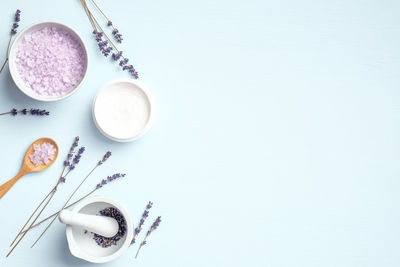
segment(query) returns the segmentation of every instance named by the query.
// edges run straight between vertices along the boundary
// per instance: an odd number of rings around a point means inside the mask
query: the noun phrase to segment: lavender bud
[[[118,60],[121,58],[123,51],[119,51],[118,53],[113,53],[112,56],[113,60],[117,61]]]
[[[129,60],[128,58],[126,58],[122,59],[119,63],[119,64],[121,67],[127,64]]]
[[[131,240],[131,245],[135,243],[136,241],[136,237],[138,236],[142,229],[142,227],[145,221],[149,214],[149,210],[152,208],[153,204],[153,202],[149,201],[149,202],[146,206],[145,210],[142,215],[142,218],[140,220],[138,225],[135,229],[135,233],[132,242]]]
[[[109,150],[103,157],[103,159],[98,162],[98,165],[102,165],[111,155],[112,154]]]

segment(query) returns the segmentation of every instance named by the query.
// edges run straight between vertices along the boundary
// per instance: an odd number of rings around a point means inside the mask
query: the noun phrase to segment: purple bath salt
[[[67,94],[77,87],[82,80],[86,70],[87,59],[85,51],[80,42],[66,30],[58,27],[45,27],[25,35],[19,44],[16,55],[16,63],[20,76],[27,86],[39,95],[51,97],[59,97]]]
[[[29,155],[29,157],[32,163],[36,166],[49,164],[52,160],[54,160],[57,150],[52,144],[48,143],[44,142],[46,143],[38,144],[34,144],[33,149],[34,147],[34,151],[33,153]]]

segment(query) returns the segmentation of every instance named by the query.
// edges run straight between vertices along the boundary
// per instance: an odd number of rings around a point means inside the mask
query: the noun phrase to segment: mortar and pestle
[[[103,263],[111,261],[121,256],[129,247],[133,238],[134,230],[133,224],[130,215],[123,206],[113,199],[102,197],[92,197],[81,201],[72,211],[66,210],[61,211],[59,215],[60,222],[66,224],[66,234],[69,248],[73,256],[94,263]],[[126,222],[126,233],[116,244],[106,248],[99,246],[95,241],[92,234],[86,232],[92,232],[108,238],[115,236],[118,232],[119,228],[119,224],[114,218],[103,216],[99,216],[99,211],[110,207],[118,209],[121,214],[124,218]]]

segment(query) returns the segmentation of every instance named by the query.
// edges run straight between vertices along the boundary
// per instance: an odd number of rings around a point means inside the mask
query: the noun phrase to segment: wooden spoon
[[[58,154],[58,147],[55,141],[49,138],[40,138],[30,145],[25,155],[24,160],[22,167],[20,171],[15,177],[4,184],[0,186],[0,198],[2,198],[19,179],[23,176],[28,173],[34,172],[38,172],[46,169],[52,165],[57,158]],[[32,163],[29,157],[33,152],[34,154],[34,150],[33,145],[38,144],[40,145],[44,143],[49,143],[53,145],[55,147],[56,151],[54,158],[49,164],[36,166]]]

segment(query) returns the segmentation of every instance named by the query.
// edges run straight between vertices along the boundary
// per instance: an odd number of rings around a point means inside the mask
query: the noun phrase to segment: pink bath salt
[[[29,157],[32,163],[36,166],[49,164],[50,162],[54,160],[56,152],[58,151],[56,149],[52,144],[44,142],[46,143],[38,144],[34,144],[33,148],[34,152],[33,153],[29,155]]]
[[[85,51],[80,42],[67,31],[58,27],[45,27],[25,35],[19,45],[16,54],[16,63],[20,76],[27,86],[39,95],[51,97],[59,97],[67,94],[77,87],[82,80],[86,70],[87,58]]]

